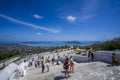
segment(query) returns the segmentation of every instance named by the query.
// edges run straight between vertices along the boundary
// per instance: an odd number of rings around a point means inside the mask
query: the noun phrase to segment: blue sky
[[[107,40],[111,39],[115,37],[120,37],[120,0],[0,0],[0,41],[65,41],[69,40],[69,41],[73,40],[82,41],[100,41]]]

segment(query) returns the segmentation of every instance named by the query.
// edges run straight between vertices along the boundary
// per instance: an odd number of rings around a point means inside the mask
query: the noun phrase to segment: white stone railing
[[[4,59],[6,60],[0,62],[0,68],[1,68],[9,64],[10,63],[11,63],[21,58],[20,57],[20,56],[16,57],[12,57],[8,59]]]
[[[0,71],[0,79],[3,80],[9,80],[9,79],[16,70],[18,70],[18,65],[14,63],[12,63],[10,64],[4,68],[4,69]]]

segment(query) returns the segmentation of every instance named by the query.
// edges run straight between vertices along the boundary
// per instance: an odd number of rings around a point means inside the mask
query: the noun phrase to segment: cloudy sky
[[[115,37],[120,37],[120,0],[0,0],[0,41],[65,41],[69,40],[88,41],[100,41],[107,40],[111,39]]]

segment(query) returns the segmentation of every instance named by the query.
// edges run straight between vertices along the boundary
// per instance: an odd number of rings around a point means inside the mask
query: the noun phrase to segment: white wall
[[[18,65],[14,63],[10,63],[9,65],[2,70],[0,72],[0,80],[8,80],[12,75],[15,71],[16,70],[18,69]]]
[[[94,51],[95,59],[96,60],[103,61],[104,62],[111,63],[112,61],[112,55],[113,51],[96,51],[95,53]],[[116,52],[116,56],[120,61],[120,52]]]

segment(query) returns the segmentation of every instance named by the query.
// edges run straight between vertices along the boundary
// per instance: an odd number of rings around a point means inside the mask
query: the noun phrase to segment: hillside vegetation
[[[120,50],[120,36],[119,38],[115,38],[111,40],[105,42],[101,44],[95,44],[91,46],[89,47],[91,47],[95,50]]]

